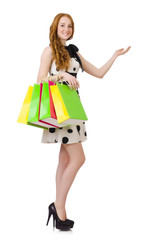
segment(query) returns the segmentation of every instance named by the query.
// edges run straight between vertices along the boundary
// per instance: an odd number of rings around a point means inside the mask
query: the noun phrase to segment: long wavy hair
[[[60,13],[56,15],[50,27],[50,31],[49,35],[50,43],[49,45],[51,46],[53,52],[53,56],[52,63],[55,59],[55,63],[57,67],[57,71],[61,70],[65,68],[66,70],[67,71],[70,65],[70,57],[68,52],[65,48],[61,42],[59,37],[57,33],[57,29],[60,18],[64,16],[68,17],[71,21],[72,27],[72,34],[68,40],[72,39],[73,38],[74,30],[74,22],[72,18],[69,14],[65,13]]]

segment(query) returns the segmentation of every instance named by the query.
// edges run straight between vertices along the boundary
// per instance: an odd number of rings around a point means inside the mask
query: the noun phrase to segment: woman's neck
[[[66,46],[66,40],[61,40],[62,45]]]

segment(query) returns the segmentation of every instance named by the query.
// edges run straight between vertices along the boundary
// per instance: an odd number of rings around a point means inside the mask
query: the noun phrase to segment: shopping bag
[[[72,125],[76,125],[88,120],[84,109],[80,99],[78,95],[76,90],[70,89],[71,88],[67,85],[65,84],[55,83],[57,84],[50,87],[53,100],[57,117],[58,122],[61,123]]]
[[[34,84],[32,96],[30,105],[28,118],[27,123],[30,124],[34,124],[40,126],[38,127],[46,128],[46,129],[51,127],[51,125],[42,121],[39,120],[39,110],[40,104],[39,106],[40,98],[40,85],[38,84]]]
[[[28,117],[30,105],[31,99],[32,98],[33,86],[29,86],[27,92],[27,93],[23,102],[23,104],[21,108],[21,109],[17,122],[25,124],[27,124]]]
[[[43,121],[49,124],[53,127],[59,128],[60,127],[66,126],[66,125],[61,123],[61,124],[58,123],[56,114],[52,97],[50,89],[50,86],[54,85],[54,83],[50,81],[49,80],[47,84],[46,82],[40,84],[40,111],[39,120],[42,121]]]
[[[28,122],[28,118],[30,106],[33,92],[33,86],[29,86],[27,92],[27,93],[23,102],[23,104],[21,108],[21,109],[17,122],[20,123],[26,124],[29,125],[36,127],[40,127],[40,126],[35,124],[29,123]]]

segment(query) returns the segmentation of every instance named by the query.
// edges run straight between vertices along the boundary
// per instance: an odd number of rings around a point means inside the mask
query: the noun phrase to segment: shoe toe
[[[72,227],[73,227],[74,223],[75,222],[69,219],[66,219],[66,223]]]

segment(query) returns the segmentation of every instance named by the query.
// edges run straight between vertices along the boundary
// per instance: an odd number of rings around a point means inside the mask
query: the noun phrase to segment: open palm
[[[117,57],[124,54],[128,52],[131,47],[130,45],[125,51],[124,48],[118,49],[120,50],[116,50],[115,54]]]

